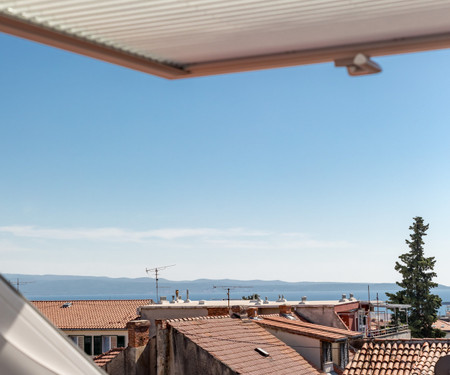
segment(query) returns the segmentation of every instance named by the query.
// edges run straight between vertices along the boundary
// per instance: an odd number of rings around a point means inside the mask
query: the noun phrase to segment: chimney
[[[289,305],[280,305],[279,308],[280,314],[291,314],[291,306]]]
[[[135,348],[140,347],[146,345],[149,339],[149,335],[150,321],[146,320],[134,320],[128,322],[126,326],[128,330],[128,346]]]
[[[167,303],[167,297],[165,296],[160,296],[160,299],[159,304],[162,304]]]
[[[233,305],[232,307],[231,305],[231,309],[233,313],[239,313],[244,309],[239,305]]]
[[[338,301],[340,302],[347,302],[348,300],[346,294],[342,294],[342,296],[341,300]]]
[[[306,304],[307,298],[306,296],[302,296],[300,304],[301,303],[302,304]]]
[[[258,308],[251,307],[247,309],[247,312],[248,318],[256,318],[258,314]]]
[[[229,309],[226,307],[207,307],[208,315],[209,316],[222,316],[229,315]]]

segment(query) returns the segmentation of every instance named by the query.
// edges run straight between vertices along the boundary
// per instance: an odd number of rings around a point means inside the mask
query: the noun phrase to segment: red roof
[[[408,340],[377,340],[370,342],[366,342],[361,349],[357,353],[344,371],[344,375],[408,375],[413,374],[434,375],[434,367],[439,358],[442,356],[450,354],[450,340],[446,339],[410,339]]]
[[[114,348],[93,358],[94,362],[100,367],[104,366],[118,356],[125,348]]]
[[[434,328],[435,328],[448,332],[450,332],[450,322],[445,320],[438,319],[432,326]]]
[[[287,375],[296,374],[319,374],[320,372],[294,350],[252,321],[245,322],[239,319],[233,319],[229,317],[208,317],[203,318],[191,318],[167,321],[167,323],[234,371],[240,374],[262,375],[267,374]],[[257,352],[255,348],[261,348],[270,355],[266,357]]]
[[[72,329],[76,330],[113,329],[126,329],[126,322],[138,318],[137,309],[138,307],[149,304],[152,300],[81,300],[79,301],[31,301],[53,324],[59,328],[68,330]],[[63,307],[64,305],[69,307]]]

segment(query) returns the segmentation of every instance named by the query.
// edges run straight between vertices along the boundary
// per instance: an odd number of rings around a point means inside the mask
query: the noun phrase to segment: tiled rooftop
[[[77,330],[84,329],[126,329],[126,323],[137,318],[137,308],[150,302],[150,300],[81,300],[79,301],[31,301],[54,325],[61,329],[73,329]],[[68,307],[61,307],[65,304],[72,304]]]
[[[245,322],[239,319],[233,319],[229,317],[213,317],[209,318],[191,318],[167,321],[168,324],[236,372],[240,374],[256,375],[273,374],[281,375],[300,374],[317,374],[321,373],[294,350],[270,334],[264,329],[252,321]],[[254,350],[259,347],[269,353],[268,357],[263,356]]]
[[[450,332],[450,322],[443,320],[439,319],[433,324],[433,328],[435,328],[448,332]]]
[[[376,340],[372,342],[366,342],[361,349],[357,353],[344,371],[344,375],[407,375],[411,374],[434,375],[434,366],[440,357],[450,354],[450,339],[411,339],[409,340]]]
[[[94,362],[100,367],[103,367],[108,363],[118,356],[125,348],[114,348],[105,353],[99,355],[93,358]]]
[[[297,320],[292,320],[276,315],[260,315],[261,320],[255,321],[262,326],[281,329],[292,333],[316,338],[331,341],[341,341],[350,338],[363,337],[362,333],[352,331],[348,330],[320,325]]]

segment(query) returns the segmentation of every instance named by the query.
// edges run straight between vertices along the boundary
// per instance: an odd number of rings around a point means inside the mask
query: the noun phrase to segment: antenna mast
[[[150,271],[151,272],[155,274],[156,290],[156,302],[158,302],[159,298],[159,296],[158,275],[160,271],[168,268],[171,267],[175,266],[175,264],[171,265],[163,266],[152,268],[150,269],[146,268],[146,272],[148,275]]]
[[[9,281],[11,285],[15,285],[13,284],[17,285],[15,286],[17,291],[20,291],[20,286],[23,285],[31,283],[34,283],[34,281],[20,281],[19,277],[18,279],[17,277],[16,282],[14,282],[10,280]]]
[[[217,285],[213,286],[214,289],[219,288],[227,291],[227,297],[228,305],[228,309],[230,309],[230,291],[237,288],[243,288],[248,289],[246,288],[251,288],[251,286],[228,286],[220,285]]]

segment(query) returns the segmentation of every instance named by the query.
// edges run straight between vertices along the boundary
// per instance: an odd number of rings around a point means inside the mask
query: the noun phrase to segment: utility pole
[[[223,286],[219,285],[217,286],[213,286],[213,288],[219,288],[227,291],[227,297],[228,305],[228,309],[230,309],[230,292],[232,289],[241,288],[252,288],[249,286]]]
[[[171,267],[175,266],[175,264],[171,265],[170,265],[152,268],[150,269],[146,268],[146,272],[148,275],[150,271],[151,272],[154,273],[155,277],[156,289],[156,304],[159,300],[159,296],[158,275],[160,271],[168,268]]]
[[[379,332],[380,329],[380,322],[379,307],[379,303],[378,292],[376,293],[377,305],[377,323],[378,321],[377,326]]]
[[[371,330],[371,320],[370,311],[371,307],[370,296],[370,284],[368,284],[368,312],[366,326],[366,332],[367,338],[370,334]]]

